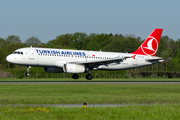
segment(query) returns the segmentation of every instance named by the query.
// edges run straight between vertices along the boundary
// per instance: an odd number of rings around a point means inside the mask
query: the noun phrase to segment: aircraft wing
[[[128,58],[132,58],[132,56],[127,56],[129,57],[125,56],[127,57],[118,57],[111,59],[96,60],[92,60],[88,61],[89,60],[85,61],[80,61],[74,62],[72,63],[79,64],[83,64],[88,66],[89,67],[97,67],[101,65],[109,66],[107,65],[112,63],[121,64],[119,63],[126,59]]]

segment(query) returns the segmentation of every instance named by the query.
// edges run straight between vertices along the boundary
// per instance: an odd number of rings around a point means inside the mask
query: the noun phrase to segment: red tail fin
[[[148,55],[150,55],[155,56],[157,52],[161,36],[163,29],[155,29],[141,45],[136,51],[131,54],[135,54]]]

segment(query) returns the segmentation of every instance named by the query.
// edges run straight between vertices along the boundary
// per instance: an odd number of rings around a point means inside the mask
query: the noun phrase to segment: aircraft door
[[[29,59],[33,60],[34,58],[34,49],[30,48],[29,53]]]

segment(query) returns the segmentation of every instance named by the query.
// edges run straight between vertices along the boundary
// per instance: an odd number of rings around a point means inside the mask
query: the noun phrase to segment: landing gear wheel
[[[86,77],[87,80],[92,80],[93,76],[91,74],[87,74]]]
[[[27,73],[26,72],[26,76],[29,76],[31,74]]]
[[[73,74],[72,77],[74,79],[78,79],[79,77],[79,75],[77,74]]]
[[[28,67],[26,75],[27,76],[31,75],[29,73],[31,66],[26,66]]]

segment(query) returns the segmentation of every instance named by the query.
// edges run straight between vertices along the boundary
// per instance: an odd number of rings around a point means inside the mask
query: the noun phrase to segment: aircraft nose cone
[[[13,60],[13,59],[11,55],[8,55],[6,58],[6,59],[8,62],[12,62]]]

